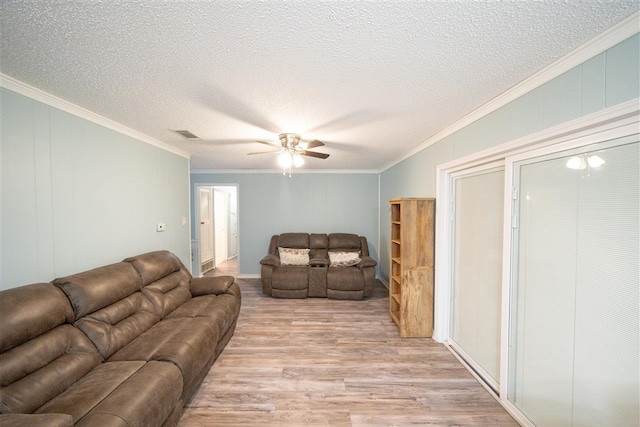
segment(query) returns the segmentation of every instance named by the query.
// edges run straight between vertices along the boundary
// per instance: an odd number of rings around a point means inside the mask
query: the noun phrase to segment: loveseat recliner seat
[[[268,253],[261,261],[261,277],[263,293],[278,298],[328,297],[334,299],[360,299],[373,295],[376,261],[370,256],[366,237],[347,233],[320,234],[316,233],[284,233],[272,236],[269,244]]]
[[[234,333],[241,302],[240,289],[231,276],[194,278],[176,256],[164,250],[129,258],[124,261],[43,283],[28,285],[0,292],[0,426],[100,426],[129,427],[176,426],[186,404]]]

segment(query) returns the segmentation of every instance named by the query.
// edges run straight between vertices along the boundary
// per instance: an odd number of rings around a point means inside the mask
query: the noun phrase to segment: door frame
[[[558,147],[584,145],[604,140],[613,139],[640,132],[640,105],[637,98],[582,117],[514,140],[480,152],[438,166],[436,176],[436,197],[438,201],[436,205],[436,223],[434,325],[434,340],[444,343],[449,335],[449,324],[451,315],[452,273],[451,221],[452,217],[451,203],[453,191],[452,184],[452,175],[462,170],[476,168],[492,162],[503,162],[505,167],[505,177],[503,239],[503,251],[501,337],[500,389],[496,391],[490,388],[466,362],[447,346],[455,357],[462,363],[479,382],[522,426],[533,426],[531,422],[507,400],[509,377],[507,368],[509,333],[511,270],[512,257],[511,248],[511,235],[512,181],[514,160],[529,157],[534,150],[538,151],[548,148],[554,152]]]
[[[202,186],[198,188],[197,195],[198,200],[197,205],[199,208],[198,215],[198,224],[197,222],[199,236],[202,237],[202,210],[203,194],[207,194],[209,199],[209,219],[211,222],[209,226],[211,231],[212,246],[211,249],[211,258],[203,260],[203,247],[199,238],[198,243],[199,262],[201,266],[204,261],[215,260],[215,242],[213,241],[214,233],[214,217],[213,206],[214,200],[212,190],[206,187]]]
[[[239,275],[241,247],[240,238],[241,234],[240,223],[240,185],[237,183],[223,183],[215,182],[209,183],[203,182],[193,183],[193,191],[194,197],[192,198],[192,202],[194,217],[194,239],[197,244],[198,252],[200,252],[200,233],[199,226],[200,222],[199,199],[199,189],[202,187],[236,187],[236,201],[237,223],[237,249],[238,273]],[[214,242],[214,260],[215,258],[215,240]],[[201,275],[200,271],[194,273]]]

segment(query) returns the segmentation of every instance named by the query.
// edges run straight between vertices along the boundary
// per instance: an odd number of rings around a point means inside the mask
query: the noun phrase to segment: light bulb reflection
[[[597,168],[601,166],[605,163],[605,160],[598,156],[594,155],[595,156],[588,156],[585,160],[585,156],[574,156],[568,159],[566,166],[567,168],[577,170],[583,170],[587,168],[588,165],[591,168]]]
[[[592,156],[588,157],[587,161],[590,167],[592,167],[596,168],[601,166],[606,162],[601,157],[597,156]]]
[[[586,167],[586,163],[583,157],[578,156],[574,156],[569,159],[566,164],[567,168],[576,170],[585,169]]]

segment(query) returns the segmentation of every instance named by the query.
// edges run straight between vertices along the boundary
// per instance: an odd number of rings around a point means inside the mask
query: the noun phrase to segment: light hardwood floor
[[[344,426],[517,426],[515,422],[444,346],[426,338],[399,338],[397,327],[389,319],[386,288],[378,282],[374,296],[362,301],[345,301],[322,299],[288,300],[262,296],[259,280],[237,279],[244,296],[235,334],[204,380],[199,390],[186,409],[178,427],[225,426],[298,426],[321,425]]]
[[[228,260],[221,263],[213,269],[205,273],[204,276],[217,276],[226,275],[237,276],[238,272],[238,266],[237,257]]]

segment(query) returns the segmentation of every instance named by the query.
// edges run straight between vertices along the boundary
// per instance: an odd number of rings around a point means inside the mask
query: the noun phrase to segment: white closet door
[[[449,344],[497,391],[499,384],[500,362],[501,292],[504,192],[504,169],[501,167],[472,173],[464,173],[454,178],[454,203],[455,209],[453,229],[453,278],[452,311]]]
[[[639,426],[639,332],[640,187],[638,135],[614,141],[534,158],[514,164],[514,181],[520,198],[513,203],[518,217],[514,237],[514,258],[511,300],[508,398],[535,426]]]

